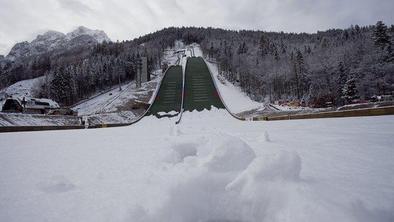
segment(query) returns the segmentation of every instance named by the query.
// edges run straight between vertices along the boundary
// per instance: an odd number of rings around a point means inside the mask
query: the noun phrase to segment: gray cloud
[[[7,50],[8,48],[9,47],[5,44],[1,44],[0,42],[0,55],[2,55],[1,52],[3,52]]]
[[[91,8],[85,4],[79,1],[75,0],[58,0],[59,3],[61,7],[67,10],[69,10],[74,13],[82,15],[88,13],[92,12]]]
[[[352,24],[369,25],[374,24],[378,19],[390,24],[394,23],[394,1],[390,0],[328,0],[215,0],[107,0],[37,0],[33,1],[19,0],[0,0],[0,45],[0,54],[7,53],[11,46],[17,42],[25,40],[32,40],[36,34],[43,32],[49,29],[67,32],[80,25],[96,29],[104,30],[112,40],[121,40],[130,39],[169,26],[209,26],[233,29],[257,29],[271,31],[302,32],[314,32],[331,28],[346,28]]]

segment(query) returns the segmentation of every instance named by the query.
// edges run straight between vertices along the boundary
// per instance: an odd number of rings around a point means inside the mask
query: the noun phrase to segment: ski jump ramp
[[[176,124],[181,122],[183,112],[196,110],[198,111],[209,110],[213,107],[220,109],[225,109],[235,118],[241,120],[245,120],[230,112],[230,111],[224,103],[213,78],[214,78],[206,63],[202,57],[189,57],[187,60],[185,73],[182,73],[182,66],[179,65],[171,66],[167,69],[153,97],[154,99],[147,111],[136,120],[130,123],[120,124],[102,124],[94,126],[90,126],[89,128],[99,128],[123,126],[131,125],[136,123],[143,119],[144,117],[153,115],[159,118],[167,117],[168,118],[173,118],[178,117]]]

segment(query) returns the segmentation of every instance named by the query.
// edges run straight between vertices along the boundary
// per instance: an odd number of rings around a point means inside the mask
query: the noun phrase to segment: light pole
[[[137,62],[137,73],[136,84],[137,88],[140,88],[141,86],[141,72],[142,64],[141,64],[142,62],[140,58],[139,58]]]

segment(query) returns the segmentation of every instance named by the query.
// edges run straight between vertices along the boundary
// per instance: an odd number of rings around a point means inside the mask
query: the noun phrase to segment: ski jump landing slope
[[[205,109],[210,110],[212,106],[220,109],[224,109],[225,107],[221,99],[220,98],[209,70],[203,59],[200,57],[192,57],[188,59],[186,67],[185,82],[184,95],[185,95],[183,107],[185,111],[192,111],[194,110],[201,111]]]
[[[214,78],[209,68],[206,63],[202,57],[190,57],[187,61],[185,72],[185,79],[184,92],[183,107],[182,111],[190,111],[190,112],[194,110],[201,111],[205,109],[210,111],[213,106],[219,109],[224,109],[233,117],[239,120],[246,120],[239,117],[232,113],[225,104],[223,99],[213,78]],[[177,123],[181,122],[181,118],[180,118]]]
[[[156,95],[155,99],[153,103],[150,107],[148,111],[145,115],[154,115],[159,118],[164,117],[172,117],[176,116],[180,113],[181,109],[182,91],[183,80],[182,75],[182,66],[171,66],[167,71],[161,82],[159,90]]]

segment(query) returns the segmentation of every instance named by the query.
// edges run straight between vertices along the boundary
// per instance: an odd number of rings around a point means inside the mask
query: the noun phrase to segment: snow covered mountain
[[[101,43],[105,41],[109,42],[111,41],[104,31],[98,30],[92,30],[87,28],[83,26],[78,27],[78,28],[71,32],[66,34],[66,38],[67,40],[71,40],[75,38],[83,35],[87,35],[92,37],[99,43]]]
[[[53,31],[49,31],[41,35],[38,35],[33,41],[29,43],[28,41],[18,43],[12,48],[10,52],[7,56],[7,58],[11,60],[15,60],[16,58],[29,56],[44,53],[48,51],[50,51],[66,43],[66,41],[65,34],[59,32]]]
[[[30,43],[26,41],[24,42],[18,43],[13,47],[9,53],[6,58],[13,61],[19,58],[24,57],[45,53],[57,49],[66,49],[74,47],[80,45],[92,45],[106,41],[111,41],[108,37],[104,31],[98,30],[92,30],[82,26],[81,26],[71,32],[66,34],[60,32],[54,31],[49,31],[41,35],[39,35],[32,41]]]
[[[5,61],[5,56],[4,55],[0,55],[0,66],[2,69],[2,63],[4,59]]]

